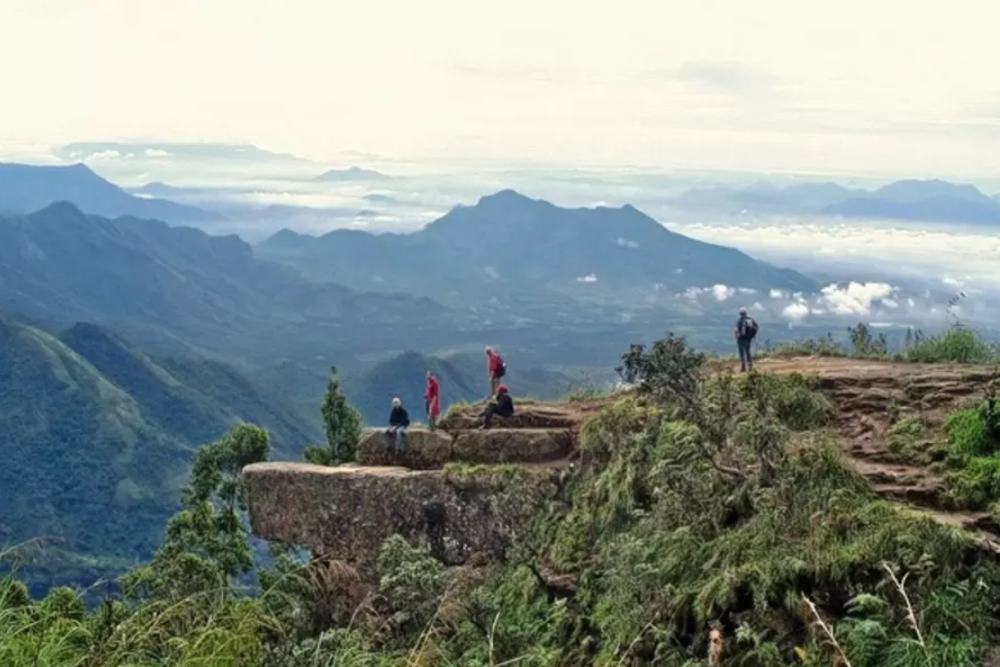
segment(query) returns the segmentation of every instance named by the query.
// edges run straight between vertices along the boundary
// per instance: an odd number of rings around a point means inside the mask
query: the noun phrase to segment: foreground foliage
[[[376,581],[367,581],[345,562],[322,560],[305,563],[279,551],[272,567],[256,572],[259,585],[253,596],[236,583],[250,570],[239,469],[268,455],[267,434],[245,425],[200,453],[181,513],[171,522],[167,541],[151,564],[125,577],[122,597],[87,611],[76,592],[59,588],[37,602],[11,577],[0,584],[0,664],[5,666],[364,667],[462,666],[582,667],[587,665],[689,667],[705,664],[710,629],[723,632],[725,665],[745,667],[974,667],[998,638],[1000,567],[965,534],[922,516],[903,512],[876,497],[865,480],[845,466],[821,428],[831,419],[831,407],[805,376],[705,376],[705,358],[672,336],[646,347],[634,346],[624,355],[620,373],[638,388],[586,424],[581,434],[582,468],[567,480],[548,512],[528,527],[521,546],[506,564],[448,570],[419,546],[395,537],[384,543]],[[950,423],[955,461],[995,456],[994,412],[956,415]],[[453,468],[450,476],[477,475],[477,470]],[[519,474],[519,469],[498,468],[489,474]]]

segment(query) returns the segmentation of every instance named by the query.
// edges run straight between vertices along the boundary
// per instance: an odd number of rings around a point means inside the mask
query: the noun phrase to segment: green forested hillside
[[[88,558],[89,565],[76,559],[76,575],[85,580],[110,561],[148,558],[163,537],[164,522],[177,508],[179,488],[185,481],[196,447],[219,437],[235,424],[248,420],[272,430],[274,443],[284,456],[298,456],[304,446],[319,438],[317,417],[297,414],[278,398],[264,395],[233,370],[221,364],[194,359],[173,359],[158,363],[102,328],[81,323],[56,337],[0,313],[0,490],[0,544],[19,543],[32,538],[55,539],[53,559]]]
[[[294,456],[318,434],[318,408],[306,413],[291,408],[279,395],[253,383],[230,366],[213,360],[187,357],[152,358],[137,350],[105,328],[81,322],[60,334],[60,339],[85,358],[111,381],[131,395],[142,407],[144,415],[162,429],[170,431],[186,441],[201,444],[213,440],[234,424],[249,421],[267,426],[276,450],[284,456]],[[319,393],[313,403],[318,404]]]

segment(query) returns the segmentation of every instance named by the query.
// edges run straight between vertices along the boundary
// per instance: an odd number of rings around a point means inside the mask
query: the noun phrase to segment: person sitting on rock
[[[438,379],[431,371],[427,371],[427,382],[424,396],[429,427],[431,431],[435,431],[437,418],[440,414],[440,385]]]
[[[492,419],[495,415],[506,419],[512,417],[514,413],[514,404],[506,386],[502,384],[498,387],[495,398],[489,403],[481,415],[485,421],[480,427],[480,429],[491,429]]]
[[[410,425],[410,421],[407,410],[402,406],[401,400],[398,397],[393,399],[392,404],[393,405],[389,419],[389,428],[385,431],[386,443],[386,448],[391,451],[401,452],[405,446],[405,441],[406,431]]]

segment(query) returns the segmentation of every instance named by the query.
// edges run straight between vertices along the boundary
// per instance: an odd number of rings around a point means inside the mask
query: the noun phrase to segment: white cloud
[[[690,287],[685,290],[683,295],[687,298],[694,300],[698,298],[705,290],[701,288],[695,287]]]
[[[585,276],[579,277],[576,278],[576,282],[585,283],[593,283],[597,282],[597,278],[595,274],[590,274]]]
[[[90,161],[105,161],[117,159],[121,157],[121,152],[114,150],[107,150],[96,152],[86,157],[85,160]]]
[[[711,289],[714,298],[718,301],[724,301],[731,297],[736,291],[732,288],[722,284],[716,284]]]
[[[167,151],[160,149],[145,149],[143,154],[147,157],[152,158],[158,158],[169,157],[171,154]]]
[[[888,298],[895,292],[895,288],[886,283],[860,283],[851,281],[845,289],[836,284],[829,285],[821,290],[821,299],[824,304],[832,312],[839,315],[866,316],[870,314],[873,303],[881,301]]]
[[[737,288],[737,291],[742,294],[756,294],[757,290],[756,289],[740,287],[741,288]]]
[[[637,242],[622,238],[623,237],[617,237],[616,244],[621,247],[633,248],[637,248],[640,246]]]
[[[916,304],[915,300],[912,298],[908,298],[907,300],[907,304],[909,308],[913,308],[917,305]]]
[[[786,306],[782,311],[782,315],[787,318],[796,321],[803,319],[810,314],[810,309],[807,305],[800,303],[793,303]]]
[[[898,302],[895,300],[890,298],[886,298],[882,300],[882,305],[887,308],[894,309],[898,307]]]
[[[823,220],[788,217],[777,221],[768,219],[757,222],[730,220],[718,223],[673,223],[667,226],[672,230],[704,241],[728,244],[766,261],[804,271],[828,267],[841,274],[855,266],[866,271],[875,266],[892,274],[954,287],[1000,286],[1000,272],[996,271],[996,260],[1000,255],[1000,235],[946,224],[907,222],[903,223],[857,219],[849,221],[831,219]],[[783,298],[778,289],[771,290],[771,299]],[[825,246],[837,251],[831,255],[819,252]]]
[[[771,299],[780,299],[787,298],[787,293],[781,290],[777,289],[770,289],[769,295]]]

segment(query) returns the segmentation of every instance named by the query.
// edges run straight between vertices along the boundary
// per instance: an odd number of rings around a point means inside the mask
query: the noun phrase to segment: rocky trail
[[[890,500],[926,514],[943,523],[966,529],[978,534],[995,551],[1000,552],[1000,527],[989,513],[956,510],[947,497],[945,481],[937,463],[943,456],[946,440],[942,431],[944,419],[954,410],[984,397],[985,391],[995,377],[994,368],[947,364],[916,364],[843,358],[807,358],[776,360],[765,359],[758,363],[759,370],[783,374],[800,373],[818,378],[818,389],[830,399],[835,411],[835,429],[846,457],[856,470],[871,482],[876,491]],[[909,433],[897,427],[906,424],[920,425]]]
[[[558,490],[558,476],[575,462],[577,434],[582,423],[613,399],[550,404],[519,400],[515,416],[488,430],[479,430],[481,405],[450,410],[436,431],[413,429],[403,453],[388,452],[381,429],[368,431],[360,446],[357,465],[332,468],[296,463],[264,463],[246,468],[253,531],[266,539],[309,547],[315,552],[359,562],[378,552],[378,546],[391,534],[426,535],[436,555],[450,565],[502,556],[536,510]],[[850,463],[886,498],[944,523],[975,532],[992,549],[1000,553],[1000,528],[989,514],[958,511],[949,506],[944,481],[934,464],[942,437],[940,427],[946,415],[964,402],[979,399],[994,376],[991,368],[942,365],[923,365],[836,358],[796,358],[758,362],[760,371],[783,374],[798,373],[818,378],[818,390],[829,398],[834,408],[834,430]],[[448,464],[479,465],[473,479],[449,472]],[[899,435],[900,424],[920,424],[903,435]],[[524,475],[512,475],[510,463]]]

